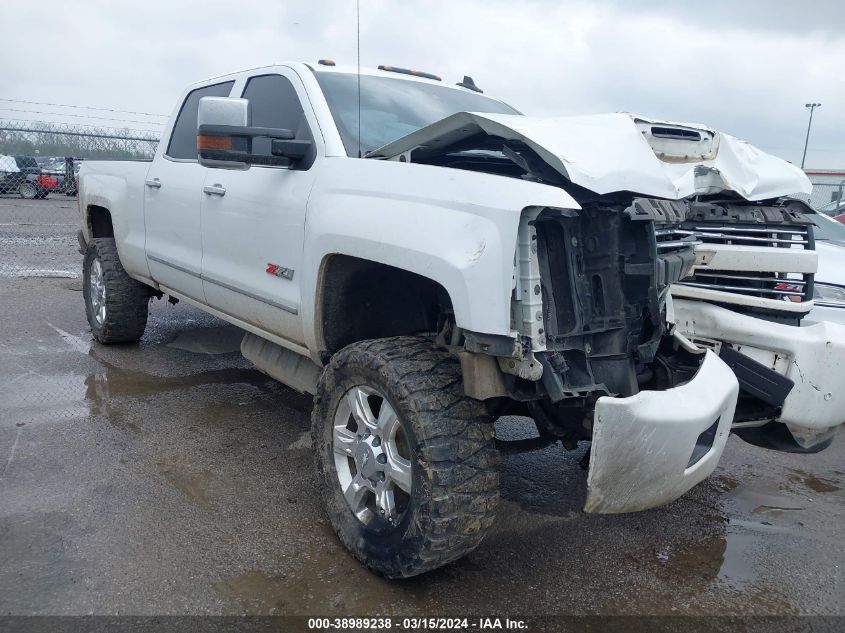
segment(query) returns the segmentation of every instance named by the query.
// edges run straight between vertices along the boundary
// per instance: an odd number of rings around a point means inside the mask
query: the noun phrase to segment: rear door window
[[[207,96],[228,97],[235,81],[229,81],[196,89],[188,94],[177,117],[169,143],[166,154],[169,158],[198,160],[198,155],[196,141],[199,99]]]

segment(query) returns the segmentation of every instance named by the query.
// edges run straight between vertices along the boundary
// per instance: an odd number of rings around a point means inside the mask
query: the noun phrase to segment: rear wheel
[[[483,404],[464,395],[459,363],[452,355],[435,349],[429,340],[408,337],[356,342],[334,356],[320,378],[312,418],[312,435],[321,494],[331,522],[342,543],[367,567],[390,578],[413,576],[439,567],[468,553],[480,543],[493,522],[498,501],[498,454],[494,446],[492,421]]]
[[[89,243],[83,266],[83,293],[88,321],[95,339],[103,344],[137,342],[143,335],[147,323],[150,288],[128,276],[119,259],[114,239],[108,238],[95,238]]]
[[[32,183],[27,181],[23,181],[19,186],[18,192],[22,198],[27,199],[35,199],[38,194],[38,190],[36,186]]]

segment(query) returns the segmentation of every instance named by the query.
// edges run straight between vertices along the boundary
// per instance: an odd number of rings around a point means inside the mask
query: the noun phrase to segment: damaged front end
[[[599,395],[629,396],[638,392],[642,384],[654,380],[654,372],[648,371],[666,334],[665,304],[670,284],[688,275],[694,265],[696,238],[677,235],[674,227],[684,219],[684,206],[679,203],[639,198],[626,208],[600,203],[584,205],[581,210],[533,209],[524,212],[518,234],[518,253],[512,305],[512,329],[523,337],[525,352],[520,362],[500,361],[502,371],[511,376],[509,391],[523,398],[545,396],[553,403],[574,398],[593,398]]]
[[[809,362],[785,343],[811,305],[814,265],[812,231],[794,194],[809,194],[809,182],[799,169],[732,136],[695,125],[666,123],[623,114],[541,119],[460,112],[372,152],[369,157],[490,173],[561,187],[577,201],[579,209],[529,208],[522,211],[514,269],[511,338],[466,332],[466,353],[496,357],[499,384],[476,397],[502,396],[525,405],[542,436],[556,438],[571,449],[581,440],[592,440],[587,511],[626,512],[662,505],[680,495],[715,469],[734,419],[747,426],[746,438],[768,420],[783,421],[802,446],[822,446],[826,436],[813,432],[806,412],[824,410],[826,424],[834,411],[802,388],[785,392],[794,371]],[[815,364],[813,385],[823,384],[817,370],[835,366],[845,350],[828,349],[829,362]],[[721,325],[737,321],[729,315],[743,316],[733,340],[724,339]],[[670,286],[677,289],[679,316],[676,320]],[[810,337],[818,344],[825,333],[817,328]],[[740,387],[743,407],[736,412]],[[715,327],[704,328],[703,316]],[[759,339],[761,329],[772,336]]]
[[[740,382],[740,395],[733,427],[735,433],[749,443],[779,451],[803,453],[818,452],[830,445],[836,428],[845,421],[845,413],[840,402],[845,385],[845,328],[838,324],[801,322],[813,306],[814,275],[817,265],[811,208],[801,201],[787,198],[754,204],[731,201],[693,202],[683,229],[703,242],[696,248],[696,263],[692,275],[672,287],[675,327],[696,344],[710,348],[729,364]]]
[[[663,391],[644,391],[626,398],[600,398],[595,408],[594,425],[588,480],[588,495],[585,507],[587,512],[610,513],[638,511],[665,504],[677,498],[712,473],[720,458],[730,432],[738,390],[737,381],[730,369],[713,352],[707,351],[701,365],[692,380],[680,386]]]
[[[605,513],[631,512],[658,506],[673,500],[710,474],[717,464],[729,434],[737,400],[738,384],[734,374],[716,354],[697,346],[668,328],[667,319],[670,286],[691,274],[700,240],[681,228],[689,209],[687,203],[636,197],[627,204],[602,200],[582,203],[582,209],[530,208],[523,212],[519,227],[512,288],[512,324],[517,342],[466,332],[466,352],[495,356],[503,379],[501,395],[525,405],[543,437],[560,440],[565,448],[574,448],[580,440],[592,441],[585,511]]]
[[[559,439],[571,448],[580,440],[592,441],[586,511],[603,513],[636,511],[671,502],[714,470],[729,433],[737,398],[738,382],[726,364],[713,354],[667,331],[666,304],[670,285],[691,274],[698,238],[679,229],[687,214],[686,203],[635,197],[629,206],[601,202],[585,203],[581,210],[529,209],[523,214],[519,233],[513,293],[513,327],[523,344],[509,357],[498,357],[510,398],[525,401],[542,434]]]

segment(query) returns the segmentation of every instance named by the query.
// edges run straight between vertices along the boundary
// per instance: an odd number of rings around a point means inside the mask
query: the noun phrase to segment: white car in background
[[[845,225],[826,215],[817,214],[815,224],[816,249],[818,256],[818,266],[814,281],[814,306],[805,319],[813,322],[827,321],[845,324]]]

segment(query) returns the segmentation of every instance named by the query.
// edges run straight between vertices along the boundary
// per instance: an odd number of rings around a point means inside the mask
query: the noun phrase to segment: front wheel
[[[436,349],[426,338],[398,337],[360,342],[349,346],[334,356],[319,380],[312,418],[312,436],[320,490],[330,520],[342,543],[367,567],[390,578],[409,577],[435,569],[460,557],[477,547],[493,523],[498,502],[498,454],[494,445],[492,420],[482,403],[464,395],[459,363],[452,355]]]
[[[108,238],[94,238],[88,245],[83,266],[83,293],[88,321],[95,339],[103,344],[137,342],[142,336],[146,326],[150,295],[150,288],[128,276],[120,261],[114,239]]]

